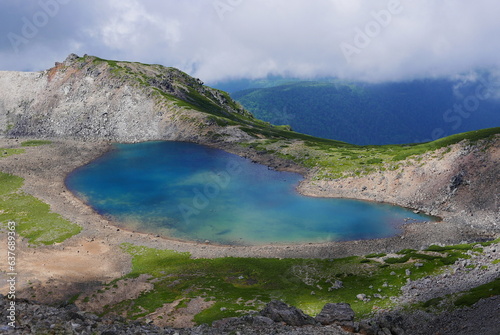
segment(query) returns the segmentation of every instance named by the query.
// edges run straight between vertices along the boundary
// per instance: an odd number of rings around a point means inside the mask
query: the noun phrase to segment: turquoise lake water
[[[131,230],[157,234],[176,239],[196,241],[209,241],[222,244],[251,244],[320,242],[388,237],[397,234],[406,217],[418,221],[429,221],[431,218],[397,206],[355,200],[305,197],[297,193],[295,188],[302,178],[299,174],[275,171],[235,155],[219,150],[196,144],[181,142],[147,142],[135,144],[115,144],[114,149],[95,161],[72,172],[66,179],[66,186],[99,213],[119,222],[122,227]]]

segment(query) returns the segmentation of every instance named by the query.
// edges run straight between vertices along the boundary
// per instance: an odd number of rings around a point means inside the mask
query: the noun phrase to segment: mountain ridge
[[[79,57],[71,54],[65,61],[46,71],[35,73],[4,72],[0,74],[0,89],[4,92],[0,109],[0,131],[5,136],[70,137],[88,140],[98,138],[116,141],[133,141],[157,139],[184,140],[200,140],[199,134],[210,138],[209,132],[214,128],[223,133],[216,124],[219,116],[237,119],[248,119],[249,124],[254,117],[233,101],[223,92],[205,86],[198,80],[190,77],[178,70],[157,65],[147,65],[136,63],[108,61],[92,56]],[[227,134],[245,137],[245,133],[236,131]]]

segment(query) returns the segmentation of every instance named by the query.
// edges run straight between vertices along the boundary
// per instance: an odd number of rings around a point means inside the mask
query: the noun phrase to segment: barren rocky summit
[[[63,63],[57,63],[52,69],[39,73],[2,72],[0,79],[2,98],[0,105],[0,131],[9,136],[57,137],[90,140],[102,139],[128,142],[164,139],[169,140],[186,140],[195,141],[206,137],[210,129],[204,129],[215,122],[204,113],[197,112],[195,109],[207,108],[215,110],[221,115],[240,115],[250,117],[249,113],[239,106],[228,104],[230,98],[223,92],[203,86],[199,80],[192,78],[178,70],[159,66],[105,61],[95,57],[70,55]],[[181,102],[185,105],[192,103],[194,108],[185,108]],[[238,137],[244,134],[234,134]]]

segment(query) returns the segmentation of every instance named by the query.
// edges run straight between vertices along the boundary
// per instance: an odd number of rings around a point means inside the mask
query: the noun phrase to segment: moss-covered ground
[[[11,221],[16,222],[16,229],[17,233],[28,240],[32,244],[52,244],[61,242],[70,237],[77,234],[81,231],[81,227],[66,220],[58,214],[51,212],[50,207],[38,199],[20,190],[24,182],[23,178],[13,175],[0,172],[0,224],[5,225]],[[0,158],[10,155],[23,153],[25,149],[0,149]],[[23,146],[27,146],[47,144],[36,141],[23,142]]]
[[[491,282],[474,288],[468,291],[460,293],[454,303],[457,306],[471,306],[477,302],[481,299],[500,295],[500,277]]]
[[[500,277],[499,277],[490,282],[473,288],[469,290],[437,297],[431,299],[408,307],[409,308],[425,310],[429,312],[437,313],[456,308],[470,307],[482,299],[500,295]]]
[[[244,143],[241,145],[263,152],[273,153],[283,158],[291,160],[306,167],[319,169],[316,175],[316,179],[334,179],[352,176],[366,175],[375,171],[396,170],[404,168],[406,164],[417,165],[423,164],[420,155],[437,150],[462,141],[473,143],[479,140],[485,140],[485,148],[489,145],[496,134],[500,134],[500,128],[491,128],[454,135],[431,142],[417,144],[399,145],[365,146],[358,146],[336,141],[317,139],[309,136],[286,131],[278,131],[273,128],[275,135],[264,139],[257,139],[251,142]],[[434,154],[435,158],[439,158],[439,154]],[[440,155],[446,153],[445,149]]]
[[[154,286],[153,290],[145,292],[137,299],[124,301],[118,304],[106,306],[105,314],[111,312],[123,314],[132,319],[143,317],[159,308],[164,304],[180,300],[185,301],[199,297],[215,303],[194,317],[197,323],[208,323],[221,318],[241,315],[260,309],[272,299],[279,299],[300,308],[310,315],[316,315],[327,302],[349,302],[359,318],[369,315],[372,311],[389,308],[394,305],[390,298],[399,295],[402,287],[409,279],[413,280],[438,273],[459,259],[469,258],[468,251],[483,252],[476,244],[443,247],[433,246],[426,250],[420,251],[409,249],[401,251],[395,255],[373,254],[362,257],[357,256],[339,259],[274,259],[240,258],[194,259],[189,254],[124,244],[123,249],[132,255],[132,272],[120,279],[137,277],[143,274],[150,275],[150,281]],[[365,294],[369,300],[363,301],[358,298],[357,294]],[[118,280],[108,284],[111,288]]]
[[[0,159],[6,157],[13,155],[24,153],[25,151],[24,149],[20,149],[16,148],[16,149],[9,148],[3,149],[5,148],[0,148]]]

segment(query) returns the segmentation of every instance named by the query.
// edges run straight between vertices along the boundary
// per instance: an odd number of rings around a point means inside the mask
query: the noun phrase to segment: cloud
[[[500,68],[500,38],[500,22],[497,18],[500,7],[500,3],[494,0],[461,1],[357,0],[195,0],[187,1],[165,0],[161,1],[149,0],[2,0],[0,7],[0,70],[42,70],[52,66],[54,61],[61,61],[68,53],[91,54],[105,58],[137,61],[177,67],[208,82],[234,78],[253,78],[277,75],[309,78],[330,76],[372,82],[421,78],[450,77],[475,70]]]

